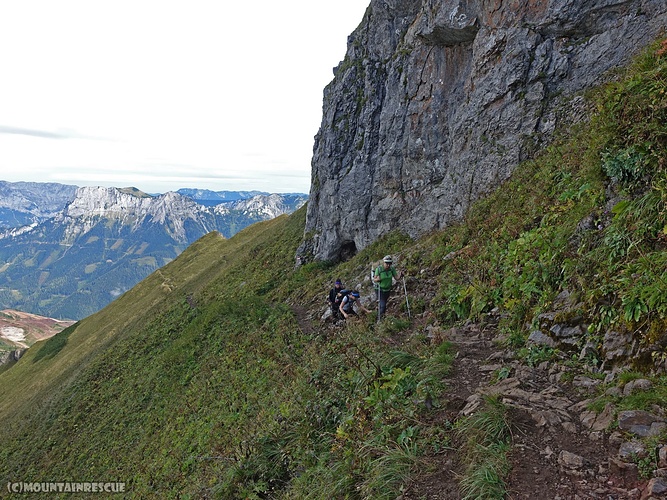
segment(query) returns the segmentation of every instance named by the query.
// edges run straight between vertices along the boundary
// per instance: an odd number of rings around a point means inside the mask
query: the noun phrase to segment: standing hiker
[[[387,302],[390,296],[393,283],[393,278],[399,279],[403,275],[392,266],[393,260],[390,255],[386,255],[383,259],[382,264],[375,269],[373,280],[378,288],[379,314],[377,319],[381,319],[385,314]]]
[[[332,317],[335,321],[339,316],[339,307],[343,297],[341,293],[344,289],[343,285],[340,279],[336,279],[334,286],[329,292],[328,296],[327,301],[331,309]]]
[[[343,297],[343,299],[339,307],[339,311],[343,316],[346,319],[351,315],[357,316],[358,315],[353,306],[356,302],[358,309],[359,309],[367,314],[371,312],[362,305],[359,292],[353,289],[350,293]]]

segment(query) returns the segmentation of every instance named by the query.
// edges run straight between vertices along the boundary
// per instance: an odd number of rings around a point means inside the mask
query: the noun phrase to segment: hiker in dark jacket
[[[391,290],[393,285],[393,278],[400,279],[402,274],[399,272],[392,266],[393,262],[392,256],[388,255],[383,258],[382,264],[375,269],[373,280],[378,288],[379,312],[379,319],[383,317],[385,313],[388,300],[391,294]]]
[[[362,305],[359,292],[355,290],[346,295],[343,299],[339,307],[339,311],[343,316],[346,319],[351,315],[357,316],[358,315],[354,308],[354,304],[356,303],[358,309],[368,314],[371,312]]]
[[[336,279],[334,286],[329,292],[328,296],[327,301],[331,309],[332,317],[335,318],[339,317],[339,308],[342,297],[340,293],[344,288],[342,283],[340,279]]]

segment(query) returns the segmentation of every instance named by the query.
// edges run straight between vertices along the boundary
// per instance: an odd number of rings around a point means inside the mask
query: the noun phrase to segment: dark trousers
[[[380,317],[384,316],[386,310],[387,302],[391,294],[391,290],[383,291],[384,290],[379,290],[379,311]]]

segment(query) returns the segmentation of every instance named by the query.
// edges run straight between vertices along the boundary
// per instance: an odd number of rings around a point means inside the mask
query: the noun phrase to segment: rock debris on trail
[[[609,429],[634,429],[635,433],[659,432],[665,424],[664,408],[655,408],[655,412],[620,412],[617,417],[610,403],[599,415],[588,409],[598,381],[581,374],[571,373],[569,368],[556,363],[544,362],[536,367],[527,366],[514,359],[511,352],[494,342],[497,334],[495,327],[469,323],[464,326],[443,331],[437,328],[429,327],[429,335],[435,342],[448,341],[453,343],[456,354],[453,372],[449,377],[443,418],[451,422],[474,413],[486,396],[497,395],[508,408],[512,432],[511,472],[508,483],[509,499],[568,499],[643,500],[651,498],[667,498],[667,459],[662,459],[653,478],[641,478],[636,456],[646,456],[647,451],[632,446],[637,441],[629,434]],[[430,469],[438,471],[424,476],[411,485],[403,499],[460,499],[458,485],[462,472],[455,449],[429,461]],[[667,456],[667,446],[659,449],[662,456]]]
[[[654,454],[660,457],[656,469],[640,471],[639,460],[644,459],[654,450],[647,450],[639,438],[658,435],[667,429],[667,410],[656,406],[649,411],[619,411],[609,402],[599,414],[589,408],[598,394],[597,388],[602,382],[599,374],[584,372],[580,363],[566,363],[567,359],[547,361],[531,366],[519,360],[511,349],[505,347],[497,329],[497,318],[488,316],[485,324],[469,322],[462,326],[444,329],[436,325],[426,326],[424,332],[434,345],[447,341],[452,343],[455,356],[453,368],[447,380],[448,389],[441,398],[442,406],[431,419],[431,425],[453,426],[458,420],[474,413],[481,405],[485,396],[497,396],[507,408],[512,432],[511,470],[507,485],[510,499],[579,500],[593,499],[616,500],[643,500],[667,498],[667,444],[658,444]],[[419,473],[411,483],[406,485],[401,500],[433,499],[454,500],[461,498],[460,483],[463,472],[458,444],[453,443],[450,449],[436,456],[424,457]],[[647,379],[627,382],[624,387],[608,389],[605,394],[625,395],[652,387]],[[316,314],[307,315],[302,308],[297,308],[297,319],[304,333],[315,333]],[[321,326],[333,331],[345,325],[324,322]],[[425,327],[419,320],[412,326],[415,330]]]

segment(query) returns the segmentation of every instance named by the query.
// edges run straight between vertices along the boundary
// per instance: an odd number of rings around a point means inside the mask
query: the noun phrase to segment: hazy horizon
[[[259,190],[269,192],[309,192],[314,138],[322,121],[323,90],[333,79],[333,68],[345,58],[348,37],[361,22],[369,1],[343,0],[334,4],[295,0],[279,3],[268,0],[251,3],[194,2],[185,4],[147,0],[104,3],[75,0],[47,1],[31,2],[3,2],[0,6],[0,42],[6,48],[0,55],[4,78],[0,95],[0,177],[13,181],[56,182],[69,185],[136,186],[147,192],[169,192],[185,186],[199,186],[214,190]]]

